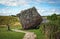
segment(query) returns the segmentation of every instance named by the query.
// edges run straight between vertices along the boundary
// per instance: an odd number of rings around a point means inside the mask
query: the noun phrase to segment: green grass
[[[19,33],[15,32],[7,31],[7,28],[0,28],[0,39],[22,39],[23,38],[25,34],[24,33],[20,33],[19,31]],[[41,31],[43,31],[41,26],[40,29],[34,29],[26,30],[26,31],[34,32],[37,36],[37,38],[35,39],[45,39],[44,33]],[[22,27],[20,26],[12,26],[9,28],[14,29],[19,29],[20,30],[21,29],[22,31]],[[25,31],[25,30],[24,30],[24,31]]]
[[[7,28],[0,28],[0,39],[23,39],[24,35],[26,34],[24,33],[18,32],[8,31]]]
[[[12,26],[9,28],[14,29],[22,29],[22,26],[18,25],[19,26]]]
[[[41,27],[39,29],[35,29],[23,30],[25,31],[34,32],[36,35],[37,36],[36,39],[45,39],[45,35],[44,34],[42,26],[43,28],[42,24]]]
[[[25,34],[18,32],[20,33],[14,32],[0,32],[0,39],[22,39],[24,35]]]
[[[39,30],[41,29],[32,29],[34,30],[29,30],[27,31],[34,32],[36,34],[37,38],[35,39],[45,39],[44,36],[43,32],[41,31]]]

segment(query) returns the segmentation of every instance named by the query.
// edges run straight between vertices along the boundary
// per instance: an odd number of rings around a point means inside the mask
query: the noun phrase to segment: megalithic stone
[[[39,28],[39,26],[42,21],[42,17],[41,16],[37,11],[35,7],[33,7],[31,8],[26,10],[20,11],[22,12],[16,15],[20,18],[19,19],[21,24],[22,24],[22,28],[25,29],[34,29]]]

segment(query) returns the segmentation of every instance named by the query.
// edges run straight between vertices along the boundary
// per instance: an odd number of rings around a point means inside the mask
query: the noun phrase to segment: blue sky
[[[40,15],[44,16],[49,15],[56,13],[56,14],[60,14],[60,0],[0,0],[0,15],[15,15],[19,13],[20,13],[20,11],[33,7],[33,6],[36,7],[36,8]]]

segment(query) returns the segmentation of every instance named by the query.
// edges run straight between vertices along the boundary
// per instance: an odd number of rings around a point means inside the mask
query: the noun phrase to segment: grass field
[[[23,38],[25,34],[23,33],[18,32],[8,31],[7,28],[0,28],[0,39],[22,39]]]
[[[42,24],[41,27],[39,29],[35,29],[23,30],[25,31],[34,32],[36,35],[37,36],[36,39],[45,39],[45,36],[42,28]]]
[[[19,21],[17,17],[7,16],[0,16],[0,39],[22,39],[24,37],[25,33],[18,32],[8,31],[7,26],[7,25],[3,25],[3,22],[5,24],[4,21],[1,20],[6,18],[9,19],[6,17],[10,17],[15,20],[15,21],[10,24],[10,29],[21,29]],[[10,18],[9,20],[11,20]],[[7,21],[6,19],[5,21]]]
[[[23,38],[25,34],[23,33],[10,31],[7,30],[7,27],[3,27],[1,28],[0,26],[0,39],[22,39]],[[35,39],[44,39],[44,35],[41,28],[39,29],[35,29],[25,30],[27,31],[34,32],[37,36],[37,38]],[[22,27],[20,26],[12,26],[9,28],[14,29],[22,29]]]
[[[39,30],[41,29],[32,29],[34,30],[29,30],[27,31],[34,32],[36,34],[37,38],[35,39],[45,39],[44,34]]]
[[[7,26],[5,27],[3,26],[2,28],[0,25],[0,39],[22,39],[23,38],[25,34],[23,33],[19,33],[21,32],[18,33],[19,32],[7,31]],[[30,29],[31,30],[25,30],[27,31],[34,32],[37,36],[37,38],[35,39],[45,39],[44,35],[41,28],[39,29],[32,29],[34,30]],[[11,29],[18,29],[22,30],[22,29],[21,25],[19,21],[14,21],[17,22],[11,25],[10,26]]]

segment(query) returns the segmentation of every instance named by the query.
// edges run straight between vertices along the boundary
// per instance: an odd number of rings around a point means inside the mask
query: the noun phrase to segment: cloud
[[[43,16],[51,15],[55,13],[58,14],[60,14],[60,9],[54,8],[48,8],[50,9],[43,8],[39,8],[38,10],[39,14],[41,14]]]
[[[36,2],[43,3],[60,3],[60,0],[36,0]]]
[[[27,5],[28,4],[27,0],[0,0],[0,4],[2,4],[8,6],[16,6],[23,5]]]
[[[52,1],[54,0],[33,0],[35,1],[31,0],[0,0],[0,4],[2,4],[8,6],[24,6],[29,5],[29,3],[37,4],[40,3],[60,3],[60,1],[58,0]]]
[[[29,8],[33,6],[37,7],[37,10],[39,12],[39,14],[41,14],[41,15],[50,15],[52,14],[55,12],[56,13],[59,14],[60,13],[60,9],[57,8],[57,9],[55,9],[55,5],[54,5],[55,3],[60,3],[60,1],[59,0],[55,0],[53,1],[53,0],[35,0],[33,1],[33,0],[0,0],[0,4],[5,5],[7,6],[7,8],[5,7],[5,8],[0,9],[0,15],[6,15],[6,14],[9,14],[10,15],[10,14],[16,14],[16,13],[19,13],[22,10]],[[51,6],[49,4],[47,5],[47,4],[42,4],[42,3],[51,3]],[[47,8],[47,7],[50,7],[51,9]],[[13,6],[13,8],[9,6]],[[15,6],[19,8],[15,8]],[[54,8],[51,7],[52,5]],[[53,2],[54,4],[52,4]],[[56,5],[58,7],[57,4]],[[46,6],[48,6],[46,7]],[[40,3],[41,3],[41,4]],[[59,5],[59,4],[58,5]],[[45,5],[46,5],[46,6]]]
[[[8,7],[0,9],[0,15],[17,15],[15,14],[19,12],[19,10],[15,8],[11,8]]]

